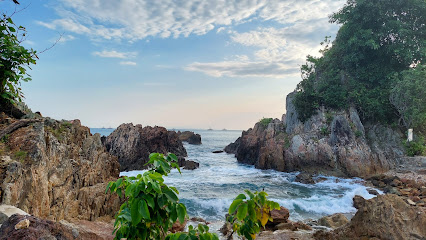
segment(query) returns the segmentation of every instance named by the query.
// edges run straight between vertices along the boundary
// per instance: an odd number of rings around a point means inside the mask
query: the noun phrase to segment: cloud
[[[50,41],[54,42],[58,41],[59,43],[63,43],[77,39],[72,35],[66,34],[68,35],[63,35],[59,37],[61,38],[53,39]]]
[[[136,57],[137,53],[138,52],[119,52],[114,50],[110,51],[104,50],[101,52],[97,52],[99,51],[93,52],[93,55],[106,58],[116,58],[125,59],[132,58]]]
[[[299,72],[298,69],[295,69],[283,63],[254,62],[225,61],[221,62],[203,63],[196,62],[189,65],[184,70],[191,71],[195,71],[202,72],[211,76],[218,77],[226,76],[235,77],[261,77],[280,78],[291,75],[294,75]]]
[[[197,35],[202,35],[214,29],[219,33],[228,26],[233,26],[256,19],[262,21],[274,21],[283,24],[293,23],[326,17],[330,13],[341,6],[344,0],[288,0],[284,1],[276,0],[255,0],[233,1],[211,0],[207,1],[191,0],[164,0],[160,1],[140,0],[117,1],[113,0],[61,0],[56,8],[59,18],[49,22],[37,22],[40,24],[51,29],[61,29],[75,33],[88,35],[93,38],[114,39],[122,39],[132,41],[143,39],[149,36],[164,38],[186,37],[192,34]]]
[[[137,63],[132,61],[122,61],[121,60],[120,65],[124,65],[135,66],[137,65]]]

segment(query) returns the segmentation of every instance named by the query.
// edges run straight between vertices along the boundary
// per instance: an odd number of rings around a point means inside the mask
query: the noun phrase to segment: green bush
[[[177,239],[181,240],[186,239],[198,239],[197,236],[201,239],[218,239],[217,236],[210,234],[207,226],[199,226],[197,230],[192,229],[187,233],[171,234],[167,236],[169,230],[176,221],[184,223],[187,214],[185,205],[179,202],[178,196],[179,192],[176,188],[167,186],[164,182],[163,176],[167,176],[170,172],[172,168],[176,168],[180,173],[176,155],[170,154],[166,156],[158,153],[150,154],[148,164],[153,167],[149,170],[135,177],[128,177],[120,178],[114,182],[110,182],[107,187],[106,192],[110,191],[117,193],[120,197],[124,197],[125,201],[121,206],[119,211],[116,216],[116,220],[114,224],[115,239],[119,240],[123,238],[128,239],[149,239],[153,240],[162,239]]]
[[[189,228],[188,232],[170,233],[166,238],[166,240],[219,240],[218,236],[215,234],[209,233],[209,227],[206,225],[199,224],[197,228],[195,230],[191,224],[188,228]]]
[[[269,123],[273,121],[273,118],[261,118],[263,119],[259,120],[259,122],[263,128],[266,128],[269,124]]]
[[[409,156],[426,156],[426,143],[423,137],[420,137],[414,140],[415,141],[407,142],[405,143],[406,153]]]
[[[22,162],[26,159],[28,154],[27,153],[26,151],[20,151],[22,150],[15,152],[13,156],[15,160],[17,160],[21,162]]]
[[[245,194],[239,194],[234,200],[230,206],[229,211],[229,215],[226,221],[231,224],[233,232],[232,231],[231,236],[236,232],[239,236],[244,237],[249,240],[253,240],[259,232],[261,228],[265,226],[268,221],[272,221],[270,213],[271,210],[280,208],[280,205],[277,203],[266,199],[267,193],[263,191],[253,193],[248,190],[244,190],[249,197],[248,200]]]
[[[326,136],[330,134],[330,131],[328,127],[326,125],[325,127],[321,127],[320,129],[320,133],[324,136]]]
[[[358,138],[363,136],[363,134],[360,130],[356,130],[355,132],[355,136]]]

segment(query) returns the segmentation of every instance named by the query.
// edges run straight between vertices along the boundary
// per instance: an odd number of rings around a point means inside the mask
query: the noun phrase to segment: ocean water
[[[241,131],[203,130],[190,130],[201,135],[202,139],[202,145],[191,145],[183,143],[188,153],[187,160],[193,160],[200,163],[200,167],[195,170],[183,170],[181,175],[177,170],[173,170],[169,176],[165,177],[165,181],[168,185],[176,187],[180,191],[179,198],[186,206],[190,217],[194,216],[201,217],[211,222],[216,222],[218,227],[224,221],[228,208],[235,197],[246,189],[253,191],[267,191],[270,199],[289,209],[291,220],[317,219],[321,217],[335,213],[356,213],[352,200],[355,195],[360,195],[367,199],[374,197],[374,195],[369,194],[361,179],[345,179],[323,176],[327,180],[311,185],[294,182],[297,172],[285,173],[272,170],[260,170],[248,165],[238,163],[233,154],[221,153],[215,154],[211,151],[221,150],[227,145],[237,139],[241,135]],[[114,129],[91,129],[93,134],[97,132],[106,135]],[[144,171],[130,171],[119,174],[127,176],[136,176]]]

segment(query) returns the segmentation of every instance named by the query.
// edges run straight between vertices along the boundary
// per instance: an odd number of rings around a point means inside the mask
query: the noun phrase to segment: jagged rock
[[[265,229],[273,230],[277,230],[277,227],[279,224],[288,223],[289,214],[289,210],[286,208],[281,206],[280,209],[275,209],[270,212],[272,220],[273,221],[268,221],[265,226],[267,228]]]
[[[201,136],[198,134],[193,133],[195,132],[190,131],[186,131],[182,132],[178,131],[177,133],[179,137],[180,140],[182,141],[189,142],[187,143],[197,145],[202,144],[201,140]]]
[[[187,156],[187,153],[178,135],[175,131],[168,131],[166,128],[157,126],[153,127],[148,126],[143,128],[140,124],[134,126],[131,122],[128,124],[122,124],[107,137],[105,141],[105,147],[112,155],[117,156],[120,164],[120,171],[140,170],[146,168],[145,164],[148,162],[149,153],[157,152],[165,154],[169,153],[173,153],[182,159]]]
[[[67,121],[58,121],[44,117],[42,122],[33,123],[32,125],[20,128],[12,132],[8,137],[7,145],[10,151],[6,153],[13,157],[4,157],[0,159],[0,186],[1,196],[0,203],[16,206],[34,216],[55,220],[79,218],[80,219],[95,219],[104,215],[113,216],[121,205],[117,196],[104,194],[105,188],[96,188],[95,186],[119,178],[119,165],[116,157],[109,155],[101,143],[99,134],[91,135],[89,128],[82,126],[79,120]],[[90,195],[94,196],[102,193],[104,197],[96,199],[96,203],[88,204],[79,198],[85,188],[92,188]],[[4,128],[8,124],[0,124],[0,128]],[[20,153],[22,157],[17,158],[15,153]],[[95,210],[94,207],[105,210]]]
[[[324,217],[323,217],[318,220],[318,224],[322,226],[325,226],[334,229],[342,226],[348,223],[349,221],[346,216],[340,213],[337,213],[332,215]]]
[[[113,225],[100,222],[78,221],[74,223],[70,223],[65,221],[56,222],[37,218],[33,216],[23,216],[25,215],[14,214],[0,227],[0,240],[19,240],[23,239],[30,240],[43,239],[80,240],[90,239],[93,240],[111,240],[115,237],[112,235]],[[22,228],[15,229],[15,226],[21,222],[25,222],[24,227]]]
[[[316,239],[369,239],[373,238],[384,239],[423,239],[426,235],[426,212],[419,207],[409,205],[399,196],[391,194],[387,194],[378,196],[369,200],[358,201],[356,205],[358,211],[348,224],[331,232],[320,232],[316,234]]]
[[[276,227],[277,230],[285,230],[285,229],[293,231],[304,230],[312,230],[312,228],[308,225],[300,221],[296,222],[288,221],[290,222],[282,223],[278,224]]]
[[[349,177],[365,177],[388,171],[403,154],[403,147],[401,143],[402,133],[380,125],[362,124],[355,108],[351,108],[347,111],[331,112],[324,108],[319,109],[317,113],[303,123],[299,119],[293,102],[296,92],[287,95],[285,123],[277,119],[271,122],[266,128],[258,123],[251,129],[244,131],[239,139],[225,148],[226,153],[234,153],[239,162],[253,165],[257,168],[264,169],[273,169],[286,172],[299,171]]]

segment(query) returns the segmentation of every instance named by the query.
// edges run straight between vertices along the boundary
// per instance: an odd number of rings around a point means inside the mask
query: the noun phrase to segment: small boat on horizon
[[[210,128],[206,130],[211,131],[214,129]]]

